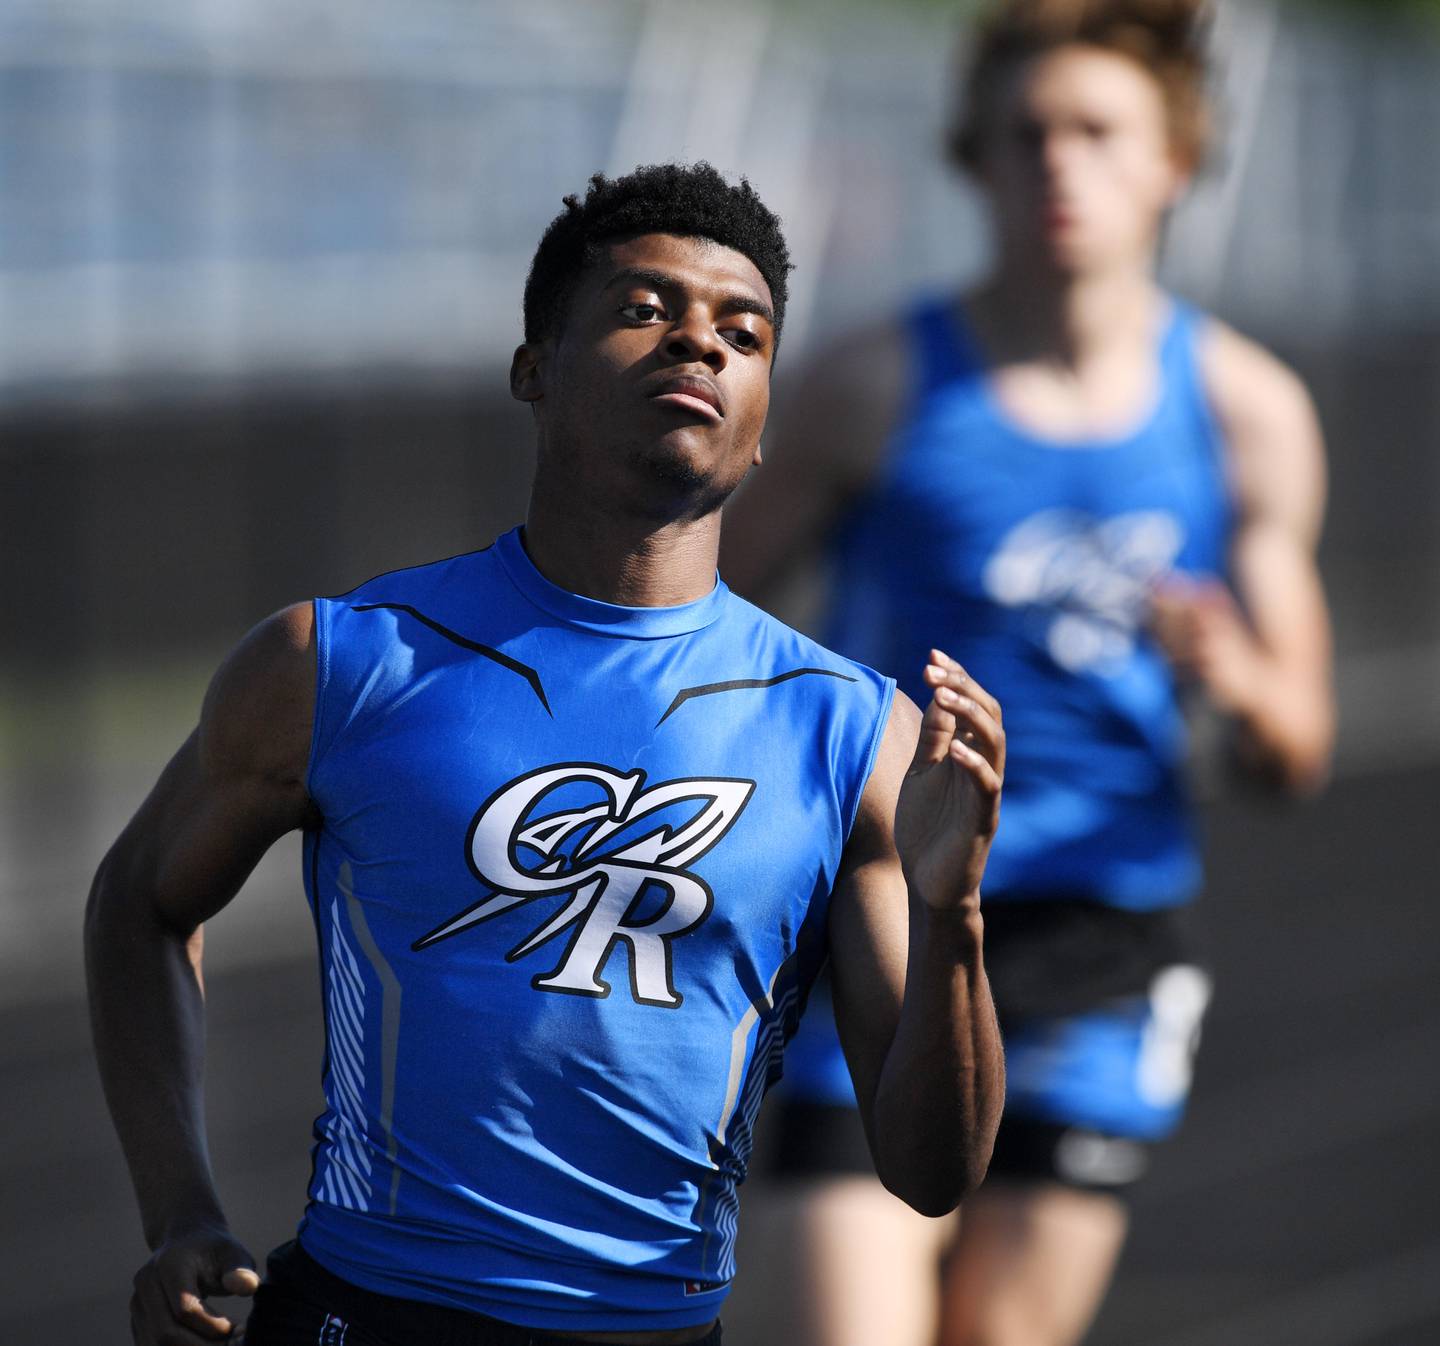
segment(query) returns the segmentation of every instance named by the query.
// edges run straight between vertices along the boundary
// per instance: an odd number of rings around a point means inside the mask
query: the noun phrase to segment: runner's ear
[[[543,399],[543,365],[540,344],[523,343],[515,349],[510,370],[510,387],[512,395],[516,400],[533,404]]]

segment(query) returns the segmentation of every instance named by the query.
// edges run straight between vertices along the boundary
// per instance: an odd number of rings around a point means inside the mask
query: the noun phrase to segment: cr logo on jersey
[[[705,881],[685,868],[713,848],[735,823],[754,790],[754,781],[735,779],[680,779],[645,788],[644,771],[619,772],[595,763],[562,763],[533,771],[501,787],[476,813],[467,836],[468,866],[490,893],[414,942],[417,951],[530,902],[562,895],[568,898],[505,955],[513,963],[568,929],[572,933],[558,966],[531,979],[537,989],[602,998],[612,990],[600,975],[618,944],[627,946],[632,992],[636,1002],[674,1008],[682,1003],[673,980],[672,943],[707,919],[714,895]]]

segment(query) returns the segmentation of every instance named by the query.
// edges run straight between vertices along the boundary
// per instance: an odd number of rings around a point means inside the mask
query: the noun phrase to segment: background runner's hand
[[[1152,632],[1179,675],[1200,685],[1222,710],[1242,712],[1261,677],[1259,666],[1263,660],[1249,626],[1229,588],[1220,580],[1176,574],[1161,582],[1151,594],[1150,623]]]
[[[930,907],[956,910],[978,906],[980,881],[998,821],[1005,756],[1005,740],[999,703],[949,656],[933,649],[923,677],[933,696],[924,713],[914,757],[903,783],[896,812],[896,841],[910,886]]]
[[[238,1341],[231,1319],[212,1313],[203,1301],[209,1295],[253,1295],[260,1284],[250,1253],[222,1229],[206,1229],[163,1243],[135,1276],[131,1308],[132,1337],[137,1346],[192,1346],[219,1341]]]

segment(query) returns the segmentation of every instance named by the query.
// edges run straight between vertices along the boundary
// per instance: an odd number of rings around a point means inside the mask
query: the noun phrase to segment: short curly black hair
[[[791,264],[778,217],[767,208],[745,178],[733,186],[713,167],[703,160],[692,165],[660,164],[643,166],[620,178],[592,175],[583,202],[576,194],[564,197],[564,210],[547,226],[534,255],[524,291],[525,341],[538,342],[555,333],[563,324],[573,291],[583,272],[598,260],[604,244],[650,232],[706,239],[742,253],[752,261],[769,287],[774,313],[775,343],[777,347],[784,317]]]

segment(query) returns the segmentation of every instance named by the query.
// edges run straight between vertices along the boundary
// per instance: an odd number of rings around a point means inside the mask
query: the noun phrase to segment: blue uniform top
[[[1192,898],[1200,879],[1183,784],[1184,730],[1170,665],[1143,628],[1148,589],[1170,571],[1223,574],[1231,520],[1218,435],[1198,375],[1195,350],[1198,314],[1174,302],[1158,350],[1158,397],[1136,429],[1117,438],[1058,443],[1019,429],[992,398],[982,357],[950,305],[926,305],[911,320],[919,387],[877,480],[840,533],[830,646],[899,676],[907,692],[925,697],[916,679],[931,645],[946,649],[1003,703],[1008,749],[1003,819],[987,866],[985,898],[1077,895],[1128,909],[1156,909]]]
[[[659,1329],[709,1321],[732,1278],[737,1205],[756,1111],[823,955],[829,893],[887,717],[894,683],[817,646],[733,595],[720,582],[706,598],[674,608],[624,608],[584,598],[550,585],[530,564],[517,529],[485,551],[383,576],[340,598],[316,600],[317,702],[308,784],[325,822],[306,838],[306,885],[318,927],[326,1009],[325,1111],[319,1119],[302,1245],[327,1268],[363,1287],[553,1330]]]

